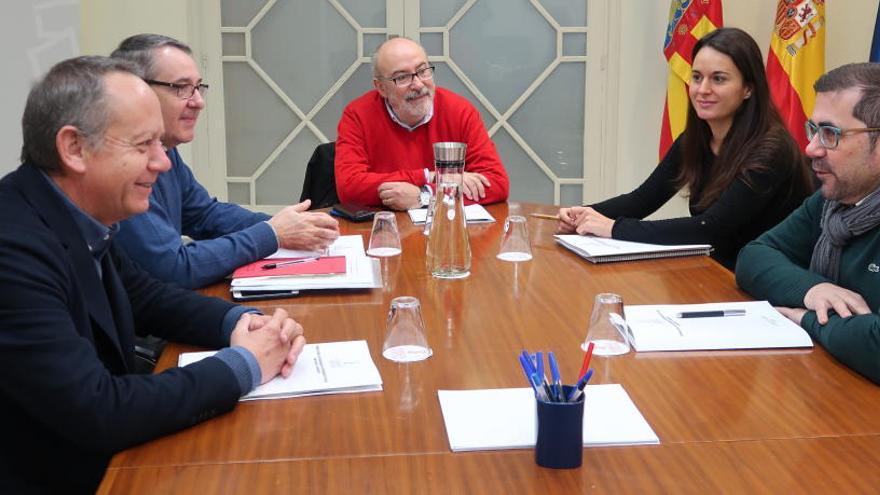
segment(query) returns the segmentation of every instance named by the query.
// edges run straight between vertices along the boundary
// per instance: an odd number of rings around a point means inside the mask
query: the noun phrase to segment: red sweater
[[[433,142],[463,142],[467,144],[465,171],[482,174],[491,182],[481,203],[486,204],[507,200],[510,182],[495,148],[484,127],[479,113],[468,101],[452,92],[438,87],[434,99],[434,111],[432,120],[410,132],[391,119],[385,106],[384,99],[373,89],[350,103],[344,111],[338,126],[335,161],[335,180],[340,201],[381,207],[377,189],[381,183],[396,181],[408,182],[418,186],[425,185],[424,168],[433,169]]]

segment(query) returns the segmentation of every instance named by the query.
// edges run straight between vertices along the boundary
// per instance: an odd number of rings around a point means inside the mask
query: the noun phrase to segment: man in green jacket
[[[811,119],[805,124],[809,142],[806,151],[822,187],[785,220],[741,249],[736,266],[736,278],[739,286],[756,298],[769,300],[780,312],[803,328],[841,362],[875,382],[880,382],[880,231],[880,64],[861,63],[842,66],[820,77],[814,85],[817,95]]]

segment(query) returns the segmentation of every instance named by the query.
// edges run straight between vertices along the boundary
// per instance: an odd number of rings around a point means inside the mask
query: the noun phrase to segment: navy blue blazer
[[[112,247],[102,263],[103,278],[99,277],[91,254],[64,202],[35,167],[26,164],[0,180],[0,428],[4,429],[0,446],[0,493],[42,492],[94,492],[113,453],[187,427],[232,409],[239,399],[240,387],[232,371],[217,358],[207,359],[186,368],[174,368],[157,375],[133,375],[134,335],[149,333],[171,340],[216,348],[229,345],[220,324],[232,304],[158,282],[132,263],[119,248]]]

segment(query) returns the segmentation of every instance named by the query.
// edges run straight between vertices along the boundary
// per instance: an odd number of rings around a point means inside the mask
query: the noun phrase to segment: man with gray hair
[[[199,113],[205,106],[204,96],[209,87],[203,81],[189,46],[175,39],[157,34],[138,34],[124,40],[110,56],[131,61],[142,69],[146,81],[158,96],[162,110],[165,130],[162,141],[172,165],[170,171],[160,176],[154,186],[149,211],[124,221],[117,240],[131,257],[158,278],[188,288],[197,288],[218,281],[240,266],[264,258],[280,248],[321,251],[338,237],[338,222],[325,213],[308,212],[309,201],[286,207],[273,217],[214,199],[197,180],[177,150],[177,145],[192,141]],[[192,242],[183,242],[181,234],[191,237]]]
[[[862,63],[842,66],[820,77],[814,85],[817,94],[811,119],[806,124],[806,133],[809,140],[806,153],[812,160],[812,167],[821,183],[821,188],[785,220],[742,249],[736,267],[736,280],[742,288],[756,298],[769,300],[783,314],[802,327],[840,361],[875,382],[880,383],[880,237],[880,148],[877,143],[880,132],[880,64]]]
[[[509,192],[509,179],[478,112],[467,100],[448,90],[435,86],[433,79],[434,67],[430,65],[424,48],[408,38],[392,38],[380,45],[373,58],[373,84],[375,88],[350,103],[345,109],[338,125],[335,161],[335,176],[338,195],[341,201],[401,210],[427,205],[434,172],[433,143],[450,141],[467,143],[462,189],[466,201],[487,204],[506,200]]]
[[[303,346],[302,328],[281,309],[270,316],[155,280],[133,263],[114,243],[122,219],[146,211],[156,178],[170,166],[160,141],[163,125],[158,99],[131,63],[104,57],[80,57],[58,63],[30,92],[22,120],[23,140],[22,165],[0,181],[0,345],[0,422],[6,426],[0,448],[0,493],[94,493],[113,453],[188,427],[232,409],[243,395],[279,374],[289,375]],[[141,334],[148,328],[159,336],[190,344],[222,349],[207,360],[154,375],[133,375],[135,333]]]

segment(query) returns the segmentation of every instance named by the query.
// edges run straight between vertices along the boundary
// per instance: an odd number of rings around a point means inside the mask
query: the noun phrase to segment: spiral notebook
[[[591,262],[596,263],[638,260],[672,257],[703,255],[708,255],[713,249],[711,245],[705,244],[683,245],[665,245],[641,243],[589,236],[571,235],[554,235],[556,242]]]

